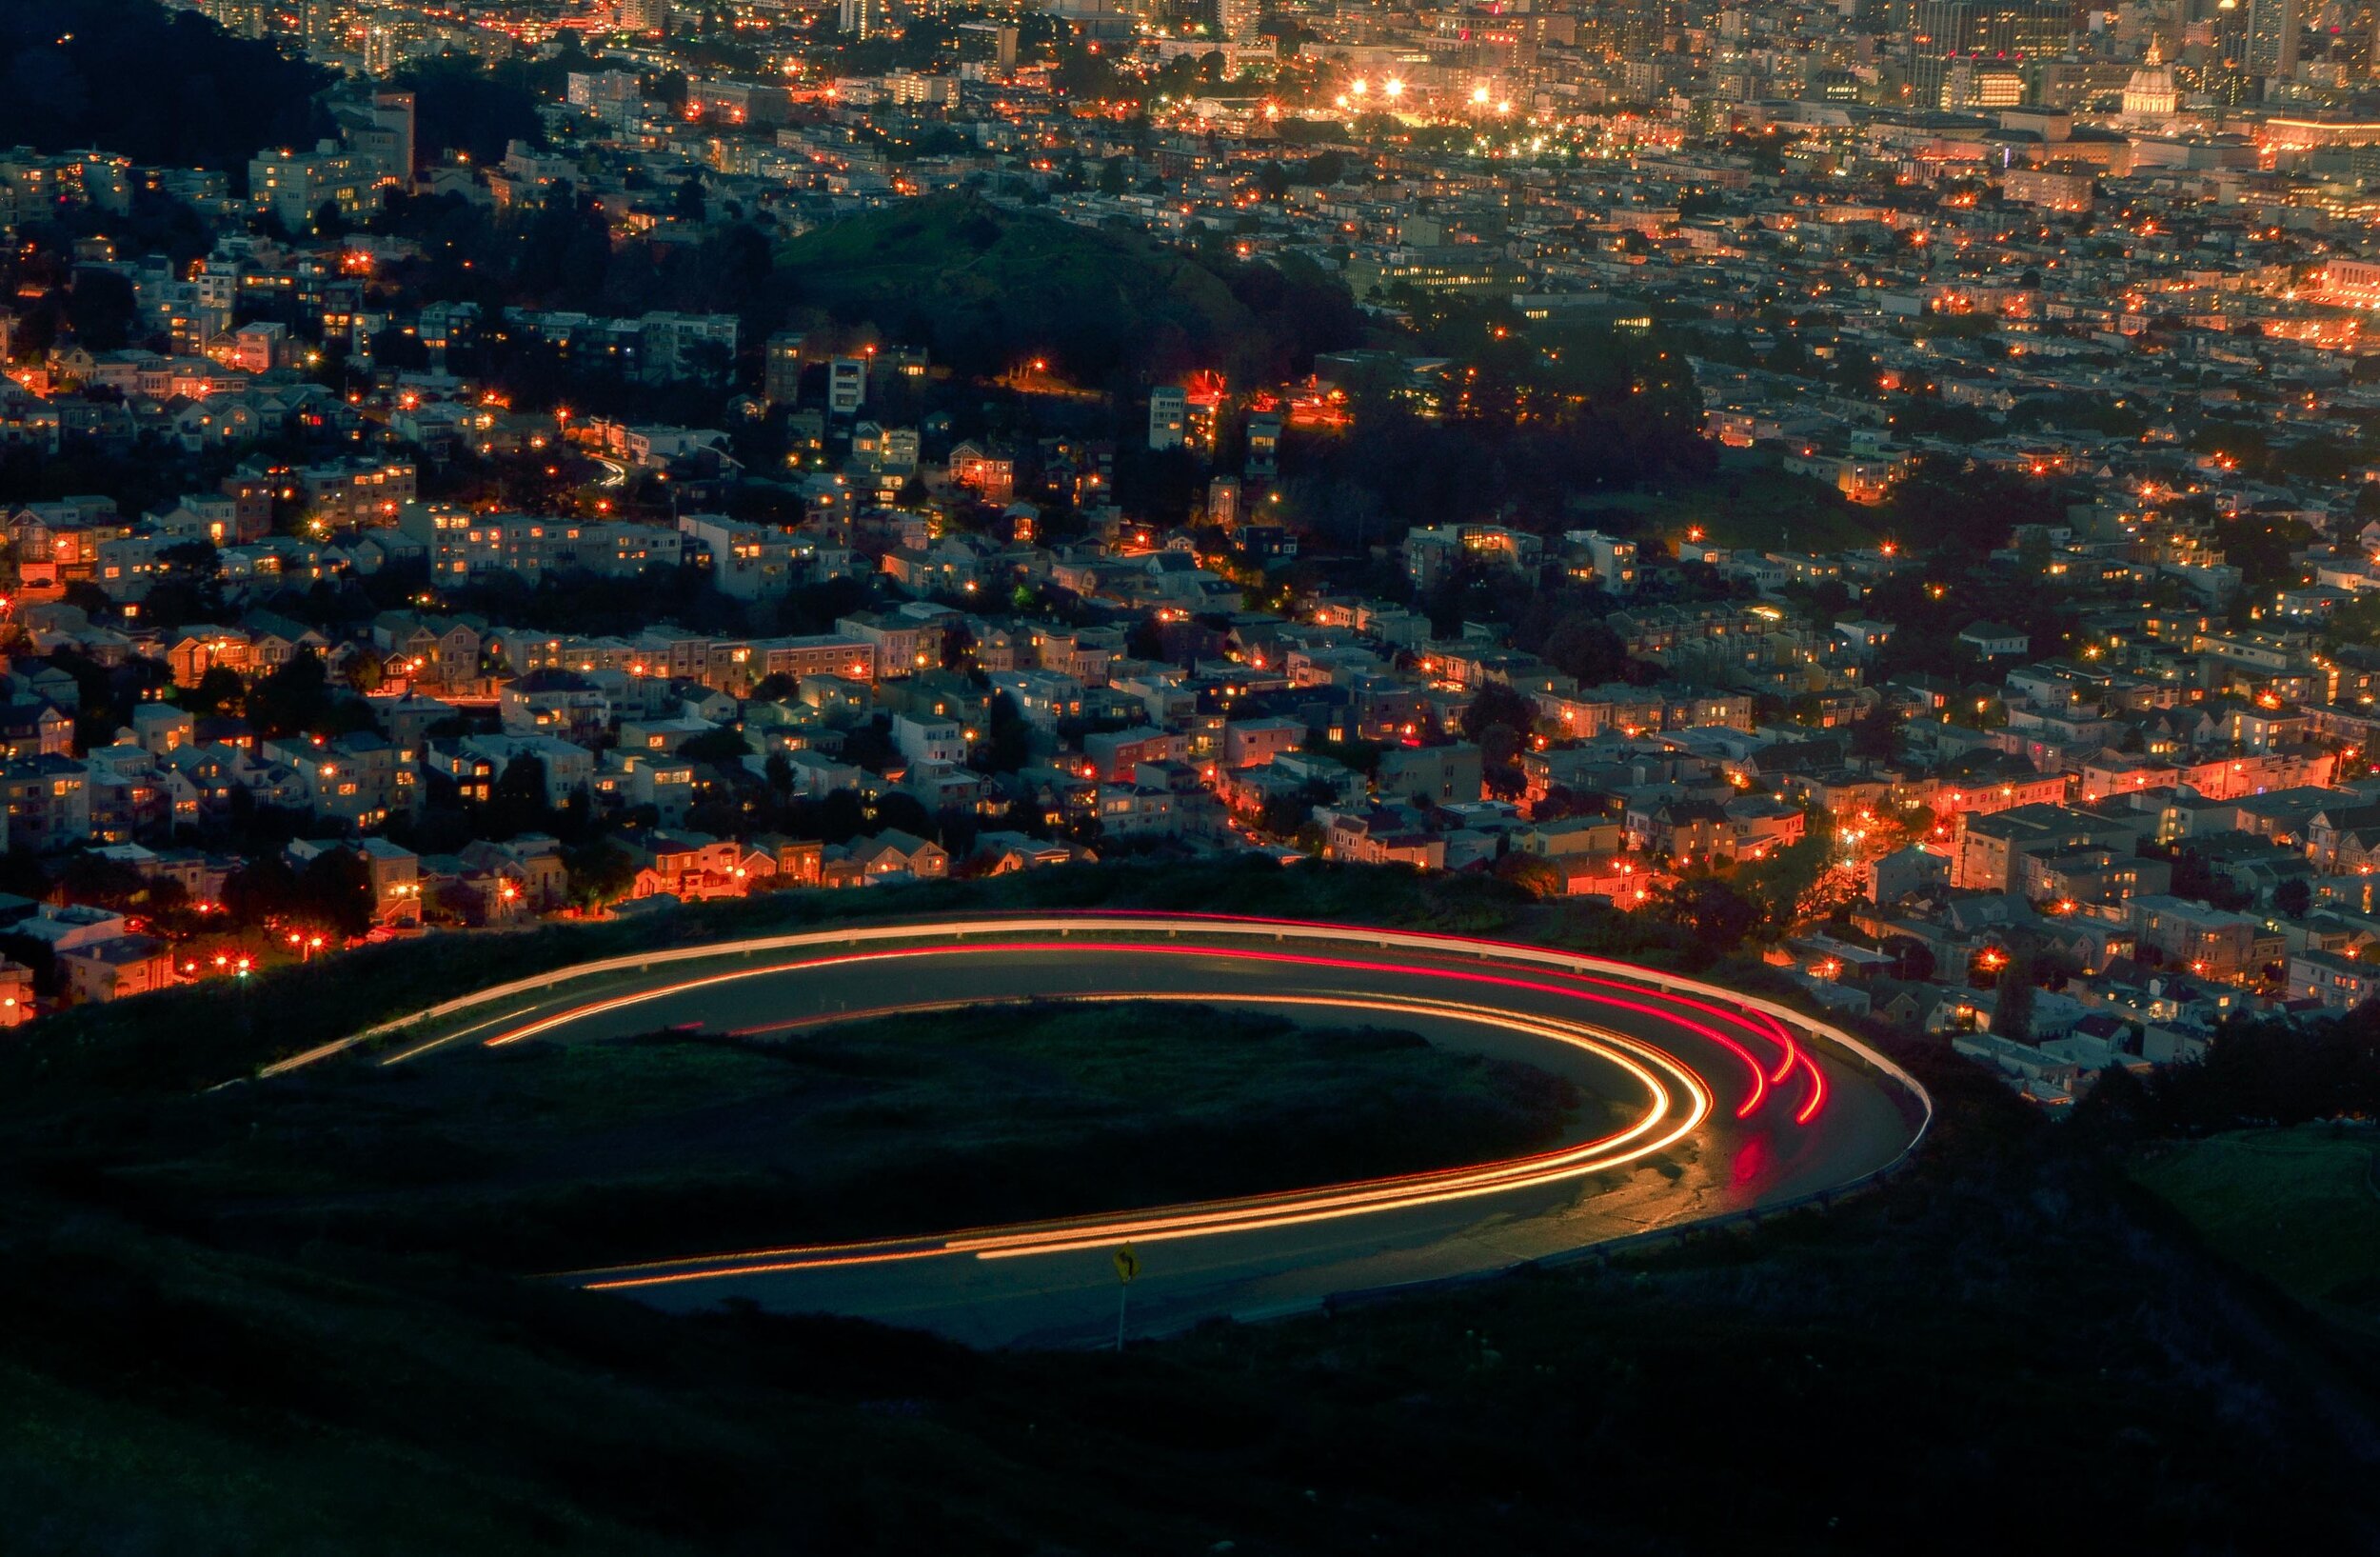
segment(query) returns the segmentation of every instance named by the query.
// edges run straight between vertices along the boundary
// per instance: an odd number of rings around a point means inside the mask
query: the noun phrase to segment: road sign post
[[[1117,1332],[1116,1350],[1120,1355],[1124,1346],[1129,1288],[1140,1270],[1140,1257],[1129,1243],[1115,1250],[1112,1259],[1120,1280],[1119,1292],[1119,1316]]]

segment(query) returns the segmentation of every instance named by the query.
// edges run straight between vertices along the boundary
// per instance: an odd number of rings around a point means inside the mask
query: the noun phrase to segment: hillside
[[[490,1052],[466,1048],[399,1068],[338,1063],[272,1081],[77,1122],[76,1133],[109,1137],[170,1120],[171,1148],[152,1158],[112,1148],[89,1159],[71,1147],[47,1162],[87,1162],[109,1185],[100,1196],[146,1223],[291,1255],[313,1238],[520,1272],[669,1257],[779,1241],[856,1240],[1273,1190],[1455,1166],[1549,1148],[1579,1107],[1604,1109],[1545,1071],[1436,1048],[1412,1032],[1308,1028],[1267,1013],[1200,1007],[982,1007],[812,1028],[776,1040],[670,1032],[578,1044],[530,1043]]]
[[[1266,1326],[1220,1325],[1114,1355],[982,1354],[863,1325],[736,1312],[686,1320],[513,1275],[544,1249],[486,1247],[460,1214],[429,1241],[387,1236],[407,1206],[464,1212],[452,1177],[542,1155],[606,1153],[611,1173],[704,1171],[744,1150],[836,1152],[864,1175],[874,1144],[807,1128],[779,1142],[707,1127],[695,1153],[685,1128],[723,1102],[856,1087],[847,1102],[947,1110],[856,1031],[829,1074],[689,1040],[494,1057],[435,1072],[324,1072],[277,1088],[198,1088],[418,997],[615,948],[791,928],[855,911],[835,893],[682,909],[674,920],[411,943],[283,970],[248,991],[189,991],[102,1008],[26,1032],[0,1062],[0,1545],[14,1553],[1005,1552],[1410,1553],[1733,1550],[1749,1508],[1777,1553],[1999,1553],[2055,1539],[2178,1553],[2372,1550],[2380,1427],[2370,1346],[2222,1263],[2126,1175],[2088,1120],[2050,1123],[1939,1044],[1894,1046],[1935,1093],[1940,1127],[1914,1171],[1873,1197],[1628,1259]],[[1389,923],[1645,955],[1643,921],[1527,897],[1497,881],[1245,862],[1190,867],[1102,867],[864,893],[868,913],[1230,903],[1244,912]],[[1256,1080],[1283,1104],[1365,1097],[1342,1058],[1290,1030],[1249,1040],[1304,1050]],[[998,1068],[988,1048],[947,1076],[992,1133],[1053,1071]],[[1184,1092],[1184,1071],[1139,1073],[1164,1046],[1153,1038],[1117,1077],[1143,1101]],[[1427,1050],[1392,1048],[1387,1112],[1409,1083],[1444,1090]],[[2043,1500],[2009,1494],[2047,1465],[2088,1467]],[[1135,1173],[1198,1166],[1180,1139],[1148,1145]],[[1037,1131],[1081,1092],[1073,1084],[1036,1104]],[[1484,1093],[1469,1118],[1515,1117]]]
[[[0,146],[27,145],[48,152],[97,147],[142,162],[228,170],[236,189],[244,189],[248,158],[267,145],[310,144],[318,122],[312,97],[329,78],[318,68],[287,58],[267,43],[235,38],[201,16],[135,0],[0,0]]]
[[[1175,377],[1200,368],[1223,369],[1238,382],[1290,371],[1299,353],[1359,339],[1360,323],[1337,282],[1305,265],[1235,267],[1229,276],[1194,257],[1137,238],[1084,230],[1045,216],[999,209],[968,196],[924,198],[842,221],[799,238],[780,251],[777,273],[800,304],[822,309],[844,324],[872,323],[901,340],[928,343],[936,360],[965,373],[996,375],[1026,358],[1041,358],[1076,382],[1100,385],[1121,371],[1151,378]]]

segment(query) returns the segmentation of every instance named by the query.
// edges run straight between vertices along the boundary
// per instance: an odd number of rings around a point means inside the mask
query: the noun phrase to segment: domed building
[[[2144,63],[2132,72],[2123,91],[2121,116],[2126,125],[2147,129],[2161,129],[2172,125],[2179,110],[2179,96],[2172,68],[2163,61],[2159,41],[2152,36]]]

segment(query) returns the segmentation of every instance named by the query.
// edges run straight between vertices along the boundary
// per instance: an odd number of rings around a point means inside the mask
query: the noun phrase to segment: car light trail
[[[1395,1214],[1474,1200],[1488,1206],[1472,1228],[1527,1224],[1580,1180],[1643,1161],[1721,1123],[1755,1131],[1735,1157],[1803,1174],[1802,1156],[1831,1146],[1787,1147],[1826,1111],[1831,1088],[1815,1039],[1821,1037],[1896,1084],[1921,1109],[1910,1136],[1923,1136],[1933,1104],[1913,1077],[1856,1039],[1753,994],[1600,958],[1479,938],[1231,915],[1094,911],[846,926],[701,947],[664,948],[601,959],[466,994],[268,1067],[271,1075],[380,1040],[399,1039],[378,1063],[404,1064],[467,1041],[489,1047],[625,1029],[638,1008],[671,1000],[670,1016],[701,1015],[758,979],[807,979],[871,965],[924,967],[919,996],[860,1009],[810,1009],[727,1029],[747,1038],[896,1014],[1008,1002],[1184,1002],[1400,1015],[1463,1024],[1588,1055],[1641,1091],[1642,1108],[1622,1129],[1555,1149],[1490,1163],[1248,1197],[863,1243],[770,1247],[562,1274],[592,1289],[639,1291],[724,1279],[928,1262],[1014,1262],[1139,1243],[1253,1236],[1210,1258],[1209,1269],[1245,1268],[1263,1260],[1327,1263],[1376,1235],[1301,1240],[1293,1229],[1337,1226],[1443,1229],[1443,1221]],[[1085,984],[1083,973],[1113,964],[1121,976]],[[1466,1258],[1495,1260],[1501,1234]],[[1263,973],[1260,993],[1228,973]],[[977,968],[1003,975],[976,990]],[[1608,1012],[1626,1032],[1596,1020]]]
[[[1750,1077],[1750,1088],[1735,1111],[1738,1118],[1748,1117],[1759,1108],[1769,1089],[1765,1068],[1741,1043],[1707,1025],[1645,1003],[1540,981],[1418,964],[1391,964],[1313,954],[1162,944],[1061,941],[1047,942],[973,943],[883,949],[741,968],[641,990],[554,1013],[482,1041],[487,1047],[506,1046],[605,1013],[708,988],[761,977],[865,962],[952,955],[1122,952],[1323,968],[1335,970],[1437,978],[1559,995],[1660,1018],[1722,1047],[1742,1062]]]
[[[1572,1147],[1487,1164],[1191,1206],[870,1244],[785,1248],[570,1273],[593,1289],[627,1289],[746,1275],[952,1256],[1002,1260],[1106,1248],[1125,1239],[1144,1243],[1297,1227],[1388,1209],[1409,1208],[1572,1181],[1639,1160],[1688,1137],[1712,1108],[1709,1091],[1692,1070],[1653,1046],[1580,1024],[1523,1016],[1482,1006],[1429,999],[1194,991],[1153,994],[1126,990],[1060,998],[1071,1001],[1129,1002],[1147,1000],[1300,1007],[1453,1018],[1539,1037],[1582,1049],[1620,1068],[1645,1088],[1650,1107],[1625,1129]]]

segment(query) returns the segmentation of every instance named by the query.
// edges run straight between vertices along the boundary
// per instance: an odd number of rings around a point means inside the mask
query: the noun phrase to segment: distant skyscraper
[[[1912,35],[1909,73],[1914,106],[1923,109],[1979,106],[1985,98],[2002,94],[1996,84],[2010,73],[2021,73],[2065,52],[2072,38],[2073,11],[2062,0],[1917,0]],[[1954,95],[1974,98],[1973,102],[1953,103]]]
[[[1252,42],[1257,38],[1261,16],[1260,0],[1217,0],[1218,30],[1221,36],[1234,42]]]
[[[2380,79],[2380,7],[2370,0],[2362,0],[2346,8],[2343,35],[2333,43],[2332,53],[2349,67],[2351,79],[2368,81]]]
[[[887,21],[884,0],[840,0],[840,30],[845,34],[863,39],[876,36],[884,30]]]
[[[2293,78],[2297,69],[2300,34],[2303,25],[2300,0],[2246,0],[2249,12],[2247,60],[2249,75],[2266,80]]]
[[[2205,70],[2207,91],[2220,103],[2234,106],[2249,100],[2252,94],[2249,61],[2251,7],[2247,0],[2219,0],[2212,19],[2213,48]]]

